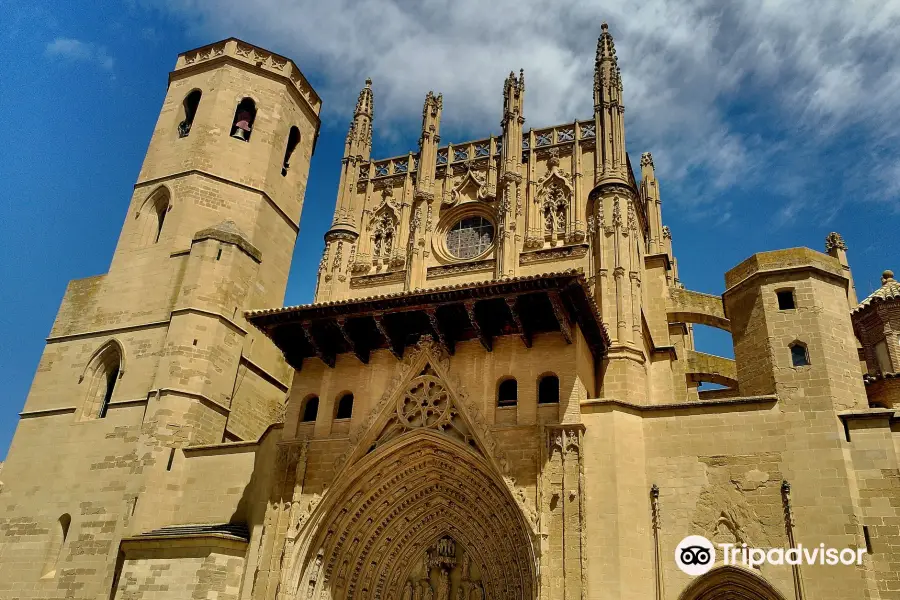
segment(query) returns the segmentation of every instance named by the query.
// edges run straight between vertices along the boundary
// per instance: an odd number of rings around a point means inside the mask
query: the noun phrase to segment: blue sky
[[[388,0],[314,2],[305,0],[148,0],[44,3],[9,0],[1,7],[0,38],[7,50],[0,58],[0,98],[5,109],[4,142],[0,147],[0,245],[2,361],[6,373],[0,403],[0,455],[5,454],[67,281],[106,272],[141,162],[165,92],[166,78],[179,52],[233,35],[293,58],[324,99],[323,125],[314,160],[285,304],[311,301],[324,232],[331,220],[344,135],[358,90],[367,75],[373,77],[376,101],[375,156],[390,156],[415,147],[425,92],[444,92],[443,141],[457,142],[498,133],[504,74],[525,68],[527,128],[590,117],[593,51],[601,20],[609,20],[624,77],[628,149],[635,165],[642,151],[653,152],[662,191],[664,218],[672,231],[683,282],[691,289],[721,294],[724,272],[754,252],[792,246],[822,249],[825,235],[834,229],[844,235],[861,297],[877,287],[883,269],[900,270],[897,231],[900,220],[900,110],[900,55],[896,48],[900,1],[812,4],[789,0],[721,4],[710,1],[558,2],[549,13],[544,1],[455,2]],[[727,333],[700,331],[699,349],[730,355]]]

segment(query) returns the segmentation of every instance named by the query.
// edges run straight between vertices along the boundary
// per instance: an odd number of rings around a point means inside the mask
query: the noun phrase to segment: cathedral
[[[525,73],[511,73],[503,83],[501,133],[462,143],[441,143],[442,95],[425,94],[418,147],[394,158],[373,157],[376,83],[364,82],[346,138],[332,224],[326,233],[313,303],[282,308],[323,101],[292,60],[233,38],[179,54],[107,273],[69,283],[36,372],[3,470],[0,494],[0,599],[114,600],[900,600],[900,375],[900,283],[886,270],[881,288],[859,301],[841,235],[829,233],[822,251],[801,247],[756,253],[726,272],[721,296],[690,291],[682,285],[650,152],[633,165],[626,150],[623,86],[612,35],[603,23],[596,49],[592,115],[542,129],[525,129]],[[718,553],[699,576],[682,569],[682,541],[700,535],[720,548],[850,548],[859,561],[746,564]],[[733,339],[734,360],[695,350],[694,324],[726,330]]]

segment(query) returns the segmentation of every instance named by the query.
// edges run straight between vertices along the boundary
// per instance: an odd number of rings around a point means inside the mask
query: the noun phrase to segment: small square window
[[[809,366],[810,362],[807,348],[801,344],[798,343],[790,347],[791,353],[792,364],[794,367]]]
[[[796,308],[795,303],[793,290],[785,290],[776,292],[778,301],[779,310],[792,310]]]

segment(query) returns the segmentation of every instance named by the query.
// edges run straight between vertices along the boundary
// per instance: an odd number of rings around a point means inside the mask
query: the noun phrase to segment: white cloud
[[[114,65],[114,59],[108,55],[105,47],[71,38],[57,38],[46,45],[45,52],[48,57],[55,58],[60,58],[68,60],[92,63],[107,71],[112,70]]]
[[[159,0],[205,38],[237,35],[292,56],[304,70],[321,74],[313,79],[326,104],[325,119],[347,120],[364,77],[372,76],[376,93],[376,133],[382,140],[415,139],[423,95],[430,89],[444,93],[445,140],[498,132],[504,76],[511,70],[526,69],[526,126],[542,126],[591,116],[593,55],[601,21],[608,21],[614,36],[624,80],[629,149],[633,156],[652,150],[665,195],[681,206],[698,208],[734,188],[760,186],[769,194],[810,193],[817,179],[839,166],[853,172],[845,181],[864,184],[865,198],[886,201],[899,208],[896,183],[888,194],[868,184],[900,164],[897,152],[885,151],[868,159],[858,150],[891,144],[900,130],[900,112],[893,109],[900,92],[900,60],[894,33],[900,24],[900,0],[816,3],[803,0],[751,0],[723,4],[715,0],[642,0],[598,1],[482,0],[330,0]],[[802,200],[792,199],[777,215],[776,223],[795,218]]]

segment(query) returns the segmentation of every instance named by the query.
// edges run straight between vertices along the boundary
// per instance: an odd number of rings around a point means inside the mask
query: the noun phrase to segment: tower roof
[[[890,301],[900,301],[900,283],[894,277],[893,271],[889,270],[884,270],[882,277],[882,286],[876,290],[861,302],[852,312],[855,313],[861,312],[870,306],[881,302]]]

